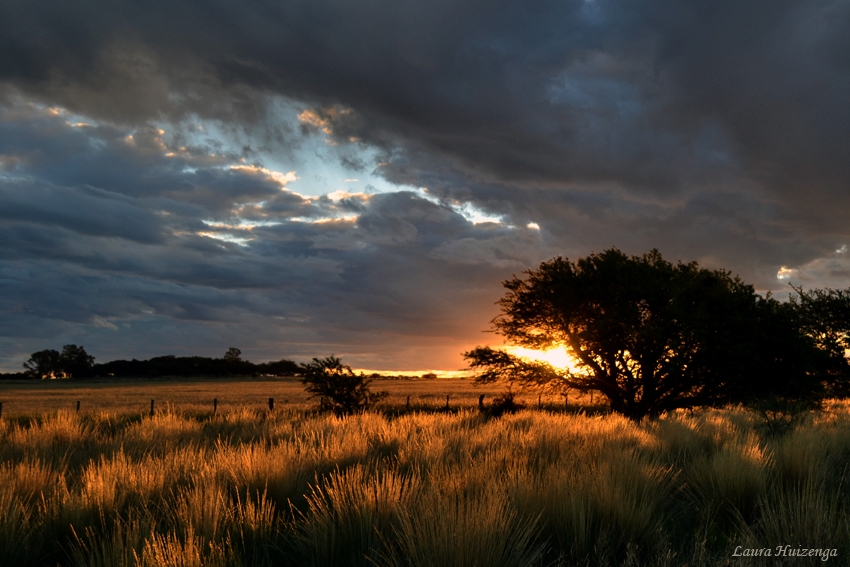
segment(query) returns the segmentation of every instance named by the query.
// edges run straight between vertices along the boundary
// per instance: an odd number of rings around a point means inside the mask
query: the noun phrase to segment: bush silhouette
[[[484,409],[484,413],[491,417],[500,417],[506,414],[512,414],[527,407],[524,404],[516,400],[515,394],[512,390],[508,389],[494,399],[491,405]]]
[[[306,387],[306,391],[317,397],[321,397],[321,409],[329,409],[338,414],[349,414],[367,409],[375,403],[385,398],[388,392],[371,392],[369,388],[372,380],[362,373],[356,375],[349,366],[342,363],[340,359],[332,355],[326,358],[313,358],[312,363],[302,364],[303,374],[301,381]]]

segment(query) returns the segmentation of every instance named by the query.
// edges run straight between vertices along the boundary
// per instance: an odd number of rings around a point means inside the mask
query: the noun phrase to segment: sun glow
[[[534,361],[545,362],[556,368],[564,368],[573,371],[579,371],[579,366],[575,358],[569,355],[563,347],[557,347],[546,350],[536,350],[523,347],[509,346],[505,349],[512,355]]]

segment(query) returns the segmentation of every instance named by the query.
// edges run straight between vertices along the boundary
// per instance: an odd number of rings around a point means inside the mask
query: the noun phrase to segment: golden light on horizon
[[[575,358],[569,355],[563,347],[556,347],[545,350],[539,350],[513,346],[507,346],[504,350],[515,356],[534,361],[545,362],[556,368],[565,368],[574,371],[579,371],[579,366]]]
[[[374,374],[378,374],[384,376],[407,377],[411,378],[420,377],[427,374],[434,374],[438,379],[451,378],[465,378],[472,375],[471,370],[441,370],[437,369],[411,370],[365,369],[367,368],[353,368],[354,373],[362,373],[368,376]]]

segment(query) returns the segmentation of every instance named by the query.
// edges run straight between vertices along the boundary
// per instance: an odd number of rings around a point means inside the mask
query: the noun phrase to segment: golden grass
[[[472,409],[458,412],[367,413],[348,417],[315,414],[293,403],[272,413],[253,407],[223,411],[216,415],[171,409],[152,416],[61,412],[0,421],[0,565],[139,566],[479,566],[634,565],[655,566],[774,565],[770,558],[731,557],[735,547],[774,549],[779,546],[838,549],[833,564],[845,564],[850,548],[850,503],[845,485],[850,444],[850,412],[845,402],[833,402],[825,414],[813,416],[782,437],[763,435],[755,416],[739,409],[673,413],[653,422],[635,424],[619,417],[527,410],[492,420]],[[793,565],[820,565],[819,558],[795,558]]]
[[[309,398],[298,378],[291,377],[227,379],[217,378],[193,379],[182,378],[150,380],[134,379],[102,379],[83,381],[57,380],[29,381],[0,381],[0,400],[3,404],[3,417],[13,417],[76,409],[76,402],[80,401],[81,412],[109,411],[116,413],[149,412],[151,399],[155,399],[155,408],[185,411],[212,411],[214,398],[218,400],[218,409],[222,411],[267,407],[268,398],[274,397],[276,406],[309,403]],[[372,389],[376,391],[385,390],[391,394],[383,406],[401,406],[406,404],[408,395],[413,408],[444,408],[448,394],[451,407],[476,407],[479,394],[484,394],[490,401],[504,390],[498,385],[476,387],[472,379],[458,379],[402,380],[379,379],[372,382]],[[548,407],[563,407],[563,397],[543,394],[541,402]],[[532,407],[537,407],[538,394],[530,392],[517,398]],[[570,402],[591,405],[588,396],[570,395]]]

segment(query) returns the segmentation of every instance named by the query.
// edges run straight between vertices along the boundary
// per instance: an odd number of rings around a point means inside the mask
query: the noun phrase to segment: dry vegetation
[[[69,409],[74,410],[79,399],[83,411],[141,412],[148,408],[151,399],[155,399],[156,407],[169,408],[179,411],[201,411],[212,409],[213,398],[219,400],[219,410],[266,407],[269,397],[274,397],[277,404],[305,404],[309,398],[298,378],[287,378],[203,379],[113,379],[0,381],[0,402],[3,402],[3,417],[23,416]],[[449,394],[452,407],[475,407],[479,394],[485,394],[490,400],[501,392],[503,386],[476,387],[470,379],[398,380],[380,379],[373,382],[373,390],[387,390],[390,394],[386,406],[405,404],[409,395],[412,407],[425,409],[445,406],[445,397]],[[563,399],[557,396],[543,396],[543,402],[554,406],[563,404]],[[538,398],[533,394],[527,401],[536,404]]]
[[[0,565],[147,566],[213,566],[238,565],[361,566],[690,565],[778,565],[782,561],[731,557],[736,546],[751,548],[836,548],[839,555],[827,564],[846,564],[850,546],[850,502],[844,482],[850,455],[850,405],[835,402],[782,437],[767,436],[755,416],[738,409],[674,414],[640,426],[614,415],[601,416],[528,410],[494,420],[476,411],[369,413],[344,418],[312,414],[305,406],[287,405],[272,413],[255,408],[218,412],[168,409],[155,415],[57,412],[0,421]],[[793,559],[791,565],[824,564],[816,559]]]

